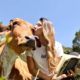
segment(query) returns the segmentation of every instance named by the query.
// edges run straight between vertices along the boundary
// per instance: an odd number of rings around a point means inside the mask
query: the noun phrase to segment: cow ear
[[[12,30],[13,22],[13,20],[10,20],[10,22],[8,26],[8,29],[11,30]]]
[[[9,24],[8,29],[11,30],[11,25],[10,26]]]

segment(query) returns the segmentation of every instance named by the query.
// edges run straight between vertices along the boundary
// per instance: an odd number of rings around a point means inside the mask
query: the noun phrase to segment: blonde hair
[[[54,51],[54,46],[55,46],[55,31],[52,22],[44,18],[43,18],[43,20],[40,20],[42,22],[42,25],[43,25],[43,34],[44,34],[44,36],[48,40],[48,47],[51,47],[53,49],[51,51],[54,54],[53,51]],[[41,18],[42,19],[42,18]]]
[[[39,20],[42,22],[43,28],[43,32],[44,36],[48,41],[48,45],[47,43],[46,50],[48,59],[48,63],[49,71],[52,71],[52,68],[53,70],[56,65],[56,63],[54,59],[56,53],[55,52],[55,47],[54,49],[55,43],[55,32],[52,22],[44,18]]]

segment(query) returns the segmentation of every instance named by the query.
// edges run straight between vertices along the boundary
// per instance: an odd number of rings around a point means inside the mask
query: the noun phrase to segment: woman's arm
[[[36,69],[35,63],[32,57],[28,56],[27,55],[27,60],[28,66],[30,73],[34,76],[36,76],[38,69]],[[40,71],[39,72],[38,77],[43,79],[44,80],[51,80],[52,76],[48,76]]]

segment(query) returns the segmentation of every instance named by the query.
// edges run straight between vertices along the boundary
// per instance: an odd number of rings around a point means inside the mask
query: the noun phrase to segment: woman
[[[37,37],[36,50],[32,51],[32,53],[27,54],[27,59],[28,67],[30,72],[33,76],[37,76],[38,77],[37,80],[60,80],[67,77],[65,74],[60,75],[62,76],[57,77],[56,74],[56,67],[60,60],[60,59],[61,58],[57,57],[56,52],[54,46],[55,46],[55,42],[54,31],[52,27],[53,27],[51,22],[48,20],[44,18],[40,18],[40,19],[36,25],[35,28],[35,34]]]

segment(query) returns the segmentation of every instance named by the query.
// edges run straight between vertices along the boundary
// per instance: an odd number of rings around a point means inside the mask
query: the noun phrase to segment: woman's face
[[[39,20],[35,26],[35,35],[39,37],[40,35],[41,37],[42,32],[42,28],[43,26],[41,22]]]
[[[36,25],[35,26],[35,35],[38,36],[41,43],[41,44],[45,45],[49,43],[48,42],[44,35],[43,28],[44,27],[42,22],[38,21]]]

